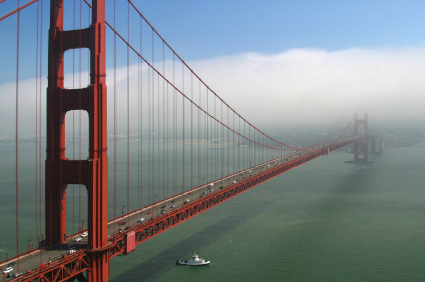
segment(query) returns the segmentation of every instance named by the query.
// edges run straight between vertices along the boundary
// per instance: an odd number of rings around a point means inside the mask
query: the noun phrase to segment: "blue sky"
[[[259,52],[265,54],[274,54],[295,48],[314,48],[332,51],[354,47],[371,48],[414,46],[424,45],[425,40],[425,1],[395,1],[391,0],[373,1],[358,0],[354,1],[245,1],[241,0],[225,1],[200,1],[184,0],[182,1],[139,1],[141,9],[147,18],[172,46],[187,60],[199,59],[246,52]]]
[[[258,52],[264,54],[277,54],[293,48],[312,48],[333,51],[355,47],[368,48],[423,46],[425,42],[425,1],[415,0],[398,1],[394,0],[321,1],[271,0],[254,1],[240,0],[217,0],[211,1],[187,0],[173,1],[169,0],[153,1],[134,1],[145,16],[178,53],[187,61],[248,52]],[[1,23],[1,34],[13,39],[16,28],[16,17],[11,17],[7,24]],[[12,10],[17,4],[17,0],[8,0],[0,5],[0,17]],[[44,24],[45,30],[43,38],[47,38],[49,0],[44,0]],[[125,1],[117,0],[117,13],[126,13],[127,6]],[[22,15],[22,26],[35,24],[33,17]],[[107,17],[111,18],[113,1],[107,0]],[[32,36],[33,31],[21,28],[25,36]],[[29,9],[35,9],[37,4],[33,4]],[[21,5],[30,1],[21,0]],[[77,8],[80,1],[76,0]]]
[[[301,116],[311,117],[332,113],[328,118],[335,121],[343,111],[368,110],[382,117],[404,117],[425,119],[423,111],[425,86],[422,75],[425,71],[425,1],[414,0],[396,1],[391,0],[323,1],[299,1],[185,0],[133,1],[148,20],[182,58],[226,101],[249,120],[256,120],[261,124],[261,114],[254,108],[258,106],[266,107],[274,115],[279,115],[282,105],[293,103],[304,107],[288,109],[287,122],[302,120]],[[4,39],[0,45],[0,89],[12,89],[16,74],[16,15],[0,22],[0,37]],[[37,3],[21,12],[21,40],[20,79],[24,80],[35,77],[34,39],[35,35],[35,12]],[[47,76],[47,38],[49,1],[44,0],[43,45],[43,76]],[[8,0],[0,4],[0,17],[12,10],[18,1]],[[125,17],[127,10],[126,0],[117,0],[117,15]],[[113,1],[107,0],[107,20],[112,23]],[[126,66],[125,52],[119,52],[118,66]],[[121,19],[117,24],[125,36],[127,22]],[[87,11],[83,3],[83,27],[87,26]],[[64,29],[72,29],[72,23],[69,14]],[[257,103],[252,103],[260,92],[263,98]],[[240,102],[241,93],[250,99]],[[131,22],[135,25],[139,24],[132,15]],[[68,10],[74,1],[67,0]],[[123,78],[126,70],[120,70]],[[21,4],[30,1],[22,0]]]

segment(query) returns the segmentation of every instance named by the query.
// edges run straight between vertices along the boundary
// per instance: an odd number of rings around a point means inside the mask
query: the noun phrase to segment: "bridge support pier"
[[[354,151],[354,155],[353,162],[356,163],[365,163],[369,162],[369,143],[368,138],[365,138],[365,140],[360,142],[355,143]],[[360,134],[359,129],[359,125],[363,126],[363,132],[366,137],[368,136],[368,115],[366,111],[364,119],[358,119],[358,116],[356,112],[355,116],[354,131],[354,135],[357,136]]]
[[[87,275],[87,281],[108,281],[109,265],[107,228],[108,222],[108,170],[107,147],[107,102],[105,45],[105,0],[92,0],[92,23],[90,27],[79,30],[63,31],[63,16],[64,0],[51,0],[50,11],[47,105],[47,138],[46,179],[45,199],[46,203],[46,244],[55,245],[62,243],[66,238],[66,188],[68,184],[84,184],[88,194],[88,249],[90,266]],[[83,110],[87,112],[89,117],[89,156],[87,160],[70,160],[65,157],[65,113],[74,110]],[[66,50],[88,48],[90,52],[90,86],[82,89],[64,89],[64,54]],[[78,281],[86,277],[77,275]]]

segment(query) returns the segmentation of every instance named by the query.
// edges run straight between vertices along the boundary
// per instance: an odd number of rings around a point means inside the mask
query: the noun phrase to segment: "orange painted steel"
[[[25,274],[9,281],[32,281],[51,282],[66,281],[74,277],[74,278],[80,275],[85,271],[90,270],[90,260],[85,251],[80,251],[70,255],[64,255],[60,260],[52,262],[49,264],[42,264],[39,269],[32,271],[28,272]]]
[[[107,102],[105,49],[105,0],[93,0],[92,17],[92,23],[89,28],[80,30],[63,31],[63,0],[51,1],[50,16],[48,74],[47,105],[47,147],[46,170],[46,245],[59,245],[66,237],[66,189],[68,184],[84,184],[88,194],[88,249],[90,253],[90,266],[88,270],[88,281],[108,281],[109,267],[109,260],[107,251],[108,199],[107,119]],[[85,160],[68,160],[65,156],[65,126],[64,121],[66,112],[73,110],[85,110],[89,116],[89,158]],[[90,86],[83,89],[64,89],[64,55],[65,51],[79,48],[90,48]]]

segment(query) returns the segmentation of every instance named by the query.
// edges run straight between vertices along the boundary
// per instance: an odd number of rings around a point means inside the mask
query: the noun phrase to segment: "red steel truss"
[[[79,281],[87,281],[83,275],[84,271],[90,270],[90,266],[91,262],[88,257],[86,252],[82,251],[69,256],[65,256],[61,259],[57,261],[53,262],[48,265],[42,264],[38,270],[30,272],[11,281],[27,281],[50,282],[55,282],[71,280],[76,279]]]
[[[221,203],[238,195],[243,192],[285,172],[323,155],[335,150],[353,143],[365,140],[365,136],[359,137],[327,146],[289,162],[279,165],[268,170],[241,181],[203,197],[163,215],[160,215],[147,222],[136,226],[111,238],[112,245],[109,251],[110,258],[126,252],[126,245],[129,243],[126,234],[129,232],[135,232],[135,244],[137,245],[161,233],[178,224],[183,222],[200,213]]]

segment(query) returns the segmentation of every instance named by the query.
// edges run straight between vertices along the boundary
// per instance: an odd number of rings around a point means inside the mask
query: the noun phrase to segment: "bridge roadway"
[[[331,146],[329,144],[316,146],[305,150],[301,150],[275,159],[214,181],[189,190],[141,209],[109,221],[108,226],[108,238],[111,240],[127,230],[150,221],[161,215],[188,204],[197,199],[205,197],[217,190],[223,189],[242,180],[256,175],[282,164],[293,161],[306,155],[321,151],[322,155],[326,153],[356,142],[364,140],[365,136],[361,137],[353,137],[342,140]],[[39,272],[42,264],[47,263],[43,268],[50,268],[59,264],[59,260],[68,257],[84,256],[88,241],[88,236],[82,236],[85,231],[69,236],[65,242],[61,245],[42,249],[36,249],[29,253],[19,255],[19,271],[16,263],[13,267],[13,271],[7,274],[3,274],[3,281],[9,281],[16,280],[12,277],[6,277],[10,274],[14,274],[19,273],[17,280],[21,280],[32,281],[30,277]],[[5,269],[12,262],[17,262],[18,258],[15,257],[6,261],[0,262],[0,269]]]

